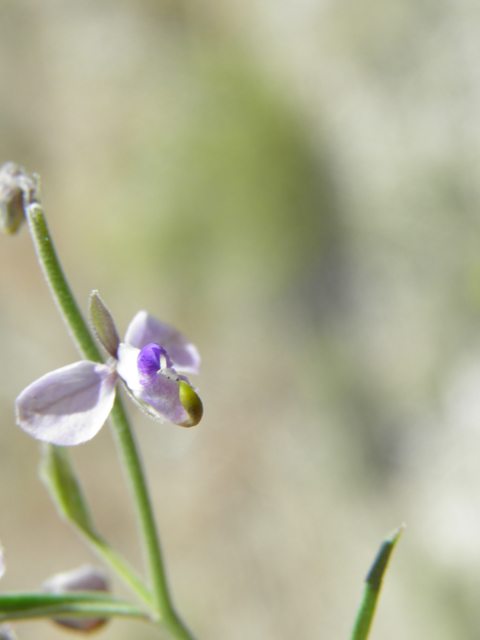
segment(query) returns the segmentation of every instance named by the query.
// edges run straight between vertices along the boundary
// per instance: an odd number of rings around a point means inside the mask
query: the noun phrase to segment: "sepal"
[[[111,356],[117,358],[117,352],[120,342],[114,321],[108,309],[99,296],[98,291],[95,290],[91,292],[89,300],[89,310],[92,325],[96,335],[102,345]]]

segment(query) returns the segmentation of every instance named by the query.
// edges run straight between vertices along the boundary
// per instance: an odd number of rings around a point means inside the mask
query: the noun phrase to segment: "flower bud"
[[[0,229],[7,233],[14,233],[18,231],[25,219],[25,207],[30,203],[39,201],[39,195],[38,176],[28,173],[19,165],[13,162],[6,162],[0,168]]]
[[[54,575],[42,584],[41,589],[48,593],[63,593],[71,591],[102,591],[106,592],[110,590],[106,575],[102,569],[88,565],[84,565],[74,570]],[[102,626],[107,622],[107,618],[55,618],[54,621],[59,625],[80,631],[89,632],[97,629]]]
[[[189,427],[196,426],[200,421],[203,415],[203,406],[199,397],[193,388],[186,382],[182,380],[178,380],[179,392],[179,398],[182,405],[189,416],[189,420],[186,422],[181,424],[180,426]]]

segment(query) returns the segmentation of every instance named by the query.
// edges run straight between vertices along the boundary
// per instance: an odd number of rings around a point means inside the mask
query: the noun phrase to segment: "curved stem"
[[[72,338],[82,356],[86,359],[96,362],[103,362],[102,356],[93,339],[78,307],[69,286],[57,257],[41,205],[34,203],[27,207],[27,219],[34,246],[46,281],[50,289],[53,298]]]
[[[134,501],[147,566],[149,571],[153,594],[153,603],[160,622],[179,640],[194,640],[192,636],[175,611],[170,599],[156,525],[143,471],[133,434],[118,393],[110,417],[113,431],[123,466]],[[80,353],[87,359],[97,362],[102,362],[102,358],[76,303],[57,257],[41,205],[36,202],[27,206],[27,218],[31,234],[43,272],[57,306]]]

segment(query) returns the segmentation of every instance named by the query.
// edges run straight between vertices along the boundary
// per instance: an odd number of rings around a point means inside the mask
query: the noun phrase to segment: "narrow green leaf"
[[[6,594],[0,596],[0,622],[22,619],[44,617],[49,618],[67,614],[71,617],[110,617],[117,616],[139,618],[150,620],[149,616],[135,605],[113,598],[109,595],[96,592],[71,592],[66,594],[30,593]]]
[[[42,480],[47,488],[61,518],[73,525],[82,535],[86,541],[99,557],[103,559],[147,604],[151,605],[151,596],[137,572],[119,555],[101,535],[96,528],[70,459],[68,448],[46,444],[43,448],[43,454],[40,464],[39,473]]]
[[[365,586],[363,596],[356,618],[351,636],[351,640],[367,640],[373,619],[383,579],[390,557],[399,538],[406,525],[403,525],[383,542],[371,568],[365,580]]]
[[[87,534],[97,534],[86,502],[71,463],[67,448],[46,444],[43,448],[39,471],[40,477],[47,488],[60,516],[65,520],[74,524]]]

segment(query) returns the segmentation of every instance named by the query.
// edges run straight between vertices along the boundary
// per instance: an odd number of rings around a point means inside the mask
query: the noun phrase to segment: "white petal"
[[[45,375],[27,387],[18,397],[16,401],[17,424],[28,433],[37,439],[58,445],[67,446],[83,443],[93,438],[105,422],[112,408],[115,396],[115,386],[117,379],[117,374],[112,366],[87,361],[83,361],[59,369]]]
[[[118,356],[117,371],[129,388],[133,391],[138,391],[142,389],[140,382],[137,362],[140,349],[134,347],[128,344],[120,343],[117,353]]]

